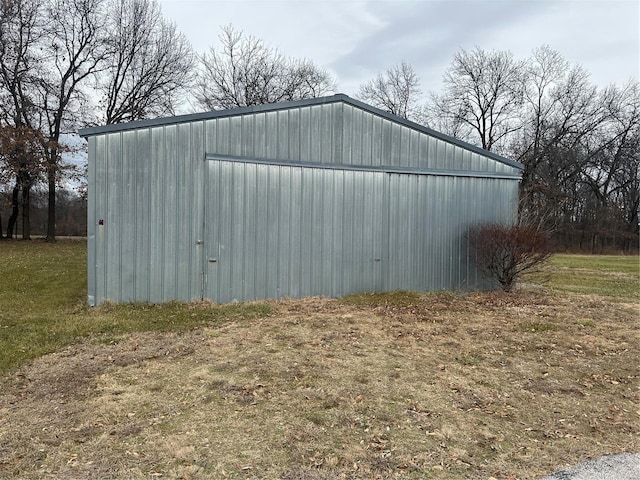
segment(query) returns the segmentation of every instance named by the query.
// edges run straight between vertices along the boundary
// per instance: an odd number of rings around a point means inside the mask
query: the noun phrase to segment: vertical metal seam
[[[147,265],[147,270],[148,274],[146,279],[147,301],[151,301],[151,276],[150,274],[152,265],[151,230],[151,218],[147,222],[147,244],[144,248],[148,248]],[[153,160],[150,159],[149,173],[145,181],[148,187],[148,194],[146,200],[147,207],[146,210],[148,213],[152,212],[152,204],[151,199],[153,195],[152,192],[152,182]],[[153,149],[153,143],[152,128],[147,128],[149,143],[148,147],[150,155]]]
[[[193,237],[193,218],[192,199],[195,195],[195,191],[193,177],[193,145],[194,141],[193,137],[194,127],[194,122],[187,124],[187,133],[182,135],[186,136],[186,146],[188,151],[183,153],[183,169],[185,173],[185,182],[187,185],[187,189],[182,188],[184,207],[184,211],[187,216],[187,220],[185,236],[189,241],[185,243],[188,249],[186,262],[188,266],[186,282],[187,286],[186,291],[189,298],[193,298],[193,260],[195,240]],[[190,196],[187,192],[192,192]]]
[[[211,242],[206,227],[206,221],[208,212],[209,194],[209,174],[210,164],[203,154],[202,165],[202,195],[203,201],[201,217],[201,239],[204,243],[199,247],[200,259],[200,299],[204,301],[206,284],[207,280],[206,275],[206,254],[209,250]],[[202,153],[206,152],[207,125],[203,120],[202,125]]]
[[[110,221],[108,209],[109,200],[111,193],[110,183],[112,175],[109,168],[109,157],[111,148],[110,145],[109,138],[108,135],[105,139],[105,176],[107,188],[103,208],[103,218],[105,218],[105,222],[103,232],[103,239],[104,257],[105,259],[103,271],[104,279],[104,295],[105,299],[109,299],[108,285],[108,281],[110,270],[110,266],[109,257],[110,249],[109,247],[110,243],[106,237],[109,232],[110,225]]]
[[[132,277],[132,298],[137,300],[137,285],[135,279],[135,271],[137,263],[138,231],[138,222],[136,216],[138,208],[138,200],[139,194],[137,186],[137,170],[136,166],[137,162],[137,153],[133,146],[130,148],[132,157],[132,166],[130,167],[132,171],[131,178],[133,185],[133,203],[134,207],[133,216],[133,232],[132,253],[131,264],[134,274]],[[132,136],[134,140],[134,147],[137,143],[138,131],[134,131]]]
[[[385,179],[383,183],[383,197],[384,213],[383,211],[385,225],[383,229],[383,289],[386,290],[390,289],[388,276],[389,276],[391,269],[390,260],[391,262],[390,253],[390,237],[391,233],[390,222],[390,190],[392,173],[384,173]]]
[[[248,206],[249,188],[247,188],[249,177],[249,166],[245,164],[241,166],[242,175],[241,176],[243,188],[242,197],[242,213],[241,217],[242,221],[241,229],[242,243],[242,257],[240,269],[241,273],[241,283],[242,299],[245,299],[247,294],[247,284],[248,280],[247,275],[247,261],[245,253],[247,252],[247,231],[248,217],[247,219]]]
[[[182,253],[180,247],[180,227],[178,224],[178,218],[181,204],[179,183],[185,179],[183,179],[180,171],[180,160],[181,156],[179,152],[180,135],[179,126],[176,124],[171,154],[174,159],[174,179],[175,177],[174,194],[175,216],[173,220],[175,224],[174,233],[174,250],[172,254],[174,258],[179,259]],[[179,261],[175,263],[173,270],[173,292],[172,297],[177,297],[179,294],[179,286],[180,282],[179,275]]]
[[[116,208],[119,210],[126,189],[125,182],[123,151],[123,132],[118,132],[117,160],[119,175],[119,180],[117,186],[118,194],[116,197]],[[116,238],[118,256],[117,257],[119,261],[118,268],[117,284],[116,289],[118,293],[118,297],[123,298],[123,263],[122,222],[118,226]],[[123,214],[120,214],[120,218],[122,218]]]
[[[87,275],[87,303],[91,306],[97,305],[97,295],[95,283],[96,275],[96,237],[95,200],[96,180],[95,173],[96,151],[96,137],[88,138],[88,148],[87,179],[88,184],[87,211],[87,265],[86,269]]]
[[[293,273],[293,266],[290,266],[290,270],[291,274],[289,278],[289,284],[291,287],[291,278],[299,278],[300,270],[302,267],[302,255],[301,232],[301,227],[304,216],[304,188],[302,170],[294,166],[291,171],[300,171],[300,180],[299,189],[300,201],[299,218],[296,226],[298,230],[297,235],[299,237],[297,249],[296,247],[298,257],[297,259],[298,271]],[[291,175],[290,180],[292,187],[293,185],[293,178]],[[292,232],[294,228],[289,228],[290,232]],[[300,283],[298,281],[298,287],[300,287]],[[291,207],[291,200],[290,202],[290,209]],[[301,289],[298,292],[299,295]]]
[[[281,219],[282,213],[281,203],[282,199],[282,168],[278,168],[278,187],[276,194],[276,203],[277,209],[276,213],[278,229],[278,244],[276,248],[277,250],[277,261],[276,268],[277,282],[280,289],[279,296],[281,296],[283,291],[286,291],[290,295],[290,289],[284,287],[281,282],[282,276],[282,250],[280,241],[282,229]],[[289,251],[291,251],[291,228],[287,229]],[[287,271],[287,279],[290,279],[290,271]],[[286,267],[290,270],[290,261]]]
[[[321,225],[319,243],[320,246],[319,251],[319,263],[320,267],[319,278],[319,291],[321,292],[325,291],[325,283],[323,277],[323,265],[325,265],[325,260],[326,254],[324,251],[325,237],[327,233],[326,224],[326,192],[325,183],[329,172],[321,172],[320,202],[320,213],[321,217],[320,224]],[[335,152],[335,145],[332,151]]]
[[[230,263],[228,283],[229,293],[232,294],[234,275],[234,265],[229,262],[232,262],[235,248],[235,240],[234,236],[235,232],[233,219],[236,219],[236,206],[234,200],[236,177],[236,172],[234,168],[229,169],[231,175],[230,184],[231,189],[230,190],[229,200],[230,210],[230,230],[229,243],[226,256],[229,263]]]

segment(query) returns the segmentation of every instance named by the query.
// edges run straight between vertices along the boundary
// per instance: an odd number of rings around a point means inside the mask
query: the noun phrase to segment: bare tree
[[[98,90],[103,96],[105,117],[108,123],[136,119],[146,116],[171,112],[179,89],[188,84],[192,58],[191,49],[183,36],[177,33],[175,26],[163,21],[156,0],[2,0],[0,4],[0,122],[19,128],[25,127],[38,132],[42,145],[44,177],[48,186],[48,208],[47,241],[55,241],[57,184],[69,171],[63,163],[61,155],[65,149],[61,144],[61,136],[94,121],[96,115],[94,106],[95,90],[89,91],[97,82]],[[16,185],[22,193],[23,211],[28,211],[29,190],[35,180],[43,176],[25,174],[23,169],[16,169]]]
[[[555,219],[561,223],[573,215],[578,200],[577,185],[583,164],[589,155],[586,151],[592,149],[587,145],[609,116],[607,105],[611,103],[611,92],[599,92],[589,79],[589,75],[580,65],[570,66],[558,52],[544,46],[533,52],[532,57],[527,61],[523,80],[524,102],[521,114],[523,127],[518,138],[511,145],[511,155],[524,164],[525,168],[520,186],[521,200],[521,214],[532,215],[536,212],[549,220]]]
[[[111,4],[107,24],[108,35],[105,68],[98,75],[99,90],[102,95],[100,105],[104,112],[104,119],[107,124],[144,119],[150,117],[174,114],[174,108],[181,94],[188,89],[192,80],[194,57],[191,47],[185,36],[177,31],[175,24],[164,20],[157,0],[120,0]]]
[[[542,45],[526,62],[518,62],[507,52],[461,51],[455,57],[445,76],[444,91],[441,95],[433,95],[429,111],[429,124],[438,129],[509,156],[523,163],[525,167],[520,185],[519,217],[548,231],[553,230],[559,245],[589,247],[593,251],[598,247],[628,250],[632,244],[637,245],[638,227],[640,135],[639,128],[640,106],[637,81],[620,88],[614,86],[599,90],[590,80],[589,72],[578,65],[571,65],[556,51]]]
[[[12,238],[21,205],[23,213],[23,238],[29,239],[30,233],[30,192],[35,183],[40,180],[42,172],[42,162],[33,156],[43,151],[34,147],[33,143],[43,139],[39,132],[40,123],[33,97],[34,86],[38,80],[39,67],[42,60],[41,52],[37,47],[43,36],[41,13],[43,3],[38,0],[5,0],[0,5],[0,122],[0,183],[8,186],[13,182],[11,197],[11,213],[8,220],[7,237]]]
[[[631,82],[622,88],[611,87],[601,94],[599,103],[606,105],[608,115],[605,121],[583,142],[584,158],[580,165],[580,179],[588,188],[596,201],[595,218],[598,227],[591,231],[591,249],[594,250],[598,236],[603,233],[624,236],[627,240],[638,234],[638,204],[640,200],[638,196],[639,184],[638,173],[640,166],[640,87],[638,82]]]
[[[432,95],[431,116],[444,118],[455,130],[459,136],[476,143],[486,150],[492,150],[503,147],[510,135],[521,127],[520,115],[523,94],[522,89],[522,64],[514,60],[512,54],[507,51],[494,51],[488,52],[476,47],[471,53],[463,49],[456,53],[450,66],[444,76],[444,92],[440,95]]]
[[[15,179],[11,197],[12,210],[7,225],[7,238],[12,238],[19,212],[19,207],[22,206],[22,238],[26,240],[30,239],[30,200],[31,190],[43,174],[45,170],[42,165],[44,157],[44,149],[47,144],[40,131],[25,126],[15,127],[8,125],[0,126],[0,182],[8,183],[11,179]]]
[[[395,115],[412,120],[420,120],[420,111],[418,107],[418,102],[422,93],[419,80],[411,65],[403,60],[400,64],[396,65],[381,73],[374,79],[360,86],[357,97],[365,102]]]
[[[61,151],[57,146],[63,133],[75,131],[89,115],[89,101],[83,88],[91,77],[102,67],[106,51],[105,0],[49,0],[44,11],[47,21],[44,27],[48,42],[41,44],[47,56],[46,70],[38,81],[36,103],[41,109],[44,119],[43,130],[52,147],[45,149],[47,167],[48,201],[47,241],[54,242],[56,233],[56,183],[59,178],[61,158]]]
[[[42,14],[43,2],[39,0],[4,0],[0,5],[0,109],[3,121],[16,127],[27,126],[31,128],[39,127],[33,122],[38,120],[38,114],[34,115],[33,85],[38,81],[39,68],[44,57],[38,46],[44,34],[42,27]]]
[[[521,159],[527,156],[533,159],[538,158],[544,149],[546,135],[551,119],[560,101],[560,95],[549,95],[552,89],[558,90],[558,86],[563,82],[569,69],[569,64],[558,52],[545,45],[533,51],[532,57],[525,64],[525,74],[522,79],[524,96],[523,115],[525,119],[523,126],[523,137],[527,142],[521,150],[520,155]]]
[[[307,60],[296,60],[288,58],[264,44],[262,40],[235,31],[231,25],[223,28],[220,35],[221,49],[210,48],[209,52],[201,56],[201,66],[195,95],[197,102],[204,108],[214,110],[287,101],[321,96],[333,91],[335,87],[332,77],[326,72]]]
[[[62,133],[74,131],[80,122],[88,116],[87,100],[81,87],[98,68],[104,52],[104,0],[6,0],[1,3],[0,32],[0,76],[2,96],[1,108],[3,119],[6,123],[17,128],[24,127],[38,132],[37,138],[42,139],[43,162],[48,185],[48,214],[47,241],[55,241],[55,225],[56,221],[55,200],[56,182],[60,178],[61,166],[60,155],[62,151],[59,140]],[[24,179],[16,183],[26,186],[31,184]],[[28,189],[23,192],[28,200]]]

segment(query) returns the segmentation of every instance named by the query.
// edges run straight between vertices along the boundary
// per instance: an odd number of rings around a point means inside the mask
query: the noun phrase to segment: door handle
[[[218,259],[216,258],[209,258],[208,261],[210,263],[217,263]]]

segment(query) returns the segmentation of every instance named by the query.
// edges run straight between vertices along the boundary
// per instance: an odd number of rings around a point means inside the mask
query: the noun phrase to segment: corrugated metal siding
[[[381,166],[483,172],[497,172],[518,175],[518,169],[452,144],[350,105],[336,103],[293,108],[284,110],[213,119],[206,122],[207,134],[206,152],[210,154],[225,155],[280,161],[367,166]]]
[[[227,161],[211,161],[208,168],[206,224],[207,277],[205,296],[219,302],[265,298],[297,297],[311,295],[340,295],[346,292],[380,290],[382,286],[381,262],[382,250],[382,211],[384,174],[379,172],[361,172]]]
[[[357,107],[345,104],[340,106],[344,111],[344,121],[343,125],[344,139],[342,160],[334,162],[356,165],[388,166],[433,169],[469,171],[495,171],[518,174],[518,169],[477,154],[461,147],[439,139],[363,110]]]
[[[341,163],[342,151],[342,125],[341,104],[326,104],[278,111],[257,113],[233,117],[216,118],[206,121],[206,153],[295,162],[332,163]]]
[[[205,296],[219,302],[315,295],[337,296],[359,291],[376,291],[394,289],[429,290],[473,288],[480,286],[475,270],[468,259],[466,232],[470,225],[487,221],[512,221],[512,209],[504,206],[517,195],[517,184],[509,180],[325,169],[228,161],[210,161],[205,218],[208,260]]]
[[[195,244],[202,236],[202,218],[204,179],[203,175],[204,139],[202,126],[196,123],[114,133],[90,138],[91,161],[89,179],[89,287],[90,303],[99,303],[109,300],[125,302],[136,301],[160,302],[175,299],[191,300],[201,298],[202,278],[202,247]]]
[[[396,174],[389,174],[389,198],[385,205],[390,219],[388,257],[384,260],[387,269],[385,289],[434,290],[451,290],[481,287],[475,268],[470,262],[466,234],[470,226],[487,222],[512,222],[515,214],[509,204],[517,199],[517,183],[511,180],[483,178]]]
[[[396,289],[432,290],[472,287],[479,284],[466,252],[465,230],[475,222],[508,220],[516,211],[518,169],[351,105],[337,102],[98,134],[89,138],[89,302],[193,300],[203,296],[219,301],[320,294],[334,296],[356,291]],[[464,177],[370,171],[366,167],[404,167],[422,171],[490,172],[515,176],[510,179]],[[365,167],[365,171],[297,167],[295,162]],[[208,154],[224,159],[204,161]],[[239,163],[224,155],[244,159]]]

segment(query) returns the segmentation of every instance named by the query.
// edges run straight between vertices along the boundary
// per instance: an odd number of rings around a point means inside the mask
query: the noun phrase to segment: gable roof
[[[524,165],[518,162],[497,154],[406,119],[389,113],[343,94],[337,94],[330,96],[300,100],[235,108],[235,109],[222,110],[145,120],[102,126],[92,127],[79,130],[79,136],[86,137],[116,132],[199,121],[257,113],[268,112],[318,105],[342,102],[393,122],[423,133],[446,142],[476,153],[520,170],[524,170]]]

